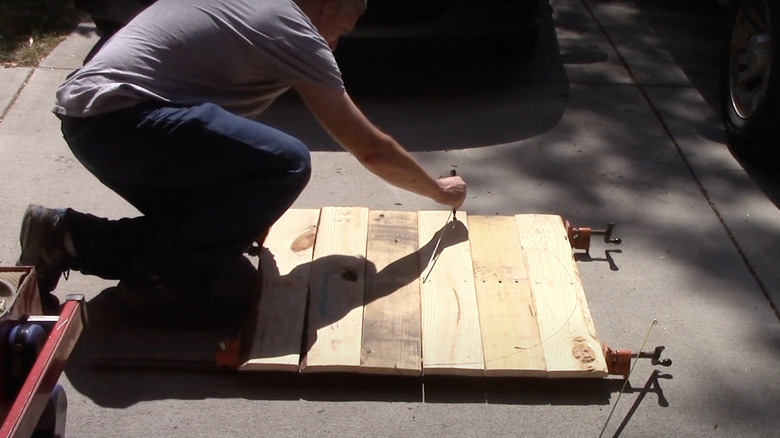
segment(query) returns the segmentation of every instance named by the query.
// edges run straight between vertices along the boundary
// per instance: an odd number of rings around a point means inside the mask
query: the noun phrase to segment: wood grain
[[[419,266],[417,228],[417,212],[371,211],[369,216],[365,305],[364,310],[362,352],[360,371],[366,373],[404,375],[421,375],[421,344]]]
[[[299,368],[310,269],[320,209],[293,209],[286,212],[272,227],[263,245],[268,251],[261,252],[261,267],[263,271],[263,288],[256,320],[256,327],[247,360],[239,369],[244,370],[266,370],[295,371]]]
[[[380,374],[545,377],[606,377],[607,368],[561,216],[550,215],[472,216],[460,211],[454,223],[448,211],[398,212],[328,207],[321,210],[290,210],[272,227],[261,255],[265,281],[248,358],[240,370],[327,371]],[[432,261],[433,250],[441,235],[441,242]]]
[[[322,209],[315,246],[310,279],[310,297],[306,335],[307,352],[301,364],[301,372],[356,370],[360,365],[365,278],[368,217],[368,208],[327,207]]]
[[[445,375],[450,374],[484,376],[484,365],[470,248],[467,238],[467,212],[458,212],[458,222],[448,222],[450,211],[420,211],[418,215],[421,271],[425,281],[421,281],[421,293],[423,352],[423,372],[427,375]],[[429,262],[441,230],[444,233],[434,261]]]
[[[540,339],[533,300],[515,219],[507,216],[469,216],[469,233],[474,269],[474,277],[477,295],[481,335],[487,376],[543,377],[546,373],[544,354]]]
[[[548,377],[599,377],[607,375],[607,368],[601,345],[598,340],[562,218],[554,215],[515,215],[528,272],[530,283],[536,305],[538,326],[544,351]]]

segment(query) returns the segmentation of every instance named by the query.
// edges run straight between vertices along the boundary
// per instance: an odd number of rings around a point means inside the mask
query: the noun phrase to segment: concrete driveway
[[[656,1],[554,0],[535,58],[523,59],[508,51],[455,48],[422,54],[399,42],[377,51],[349,43],[342,54],[345,78],[357,102],[377,124],[403,142],[431,172],[444,174],[455,167],[469,184],[469,196],[463,210],[473,214],[555,213],[577,225],[600,227],[614,220],[623,245],[609,248],[595,241],[590,257],[578,255],[579,267],[600,340],[614,347],[638,349],[655,319],[646,349],[661,345],[674,364],[667,368],[640,361],[603,435],[631,437],[768,437],[780,431],[780,325],[774,304],[780,303],[780,216],[776,176],[771,168],[754,162],[744,166],[729,152],[716,108],[717,94],[718,7],[713,0]],[[70,399],[67,434],[74,437],[439,436],[595,437],[600,434],[622,388],[622,380],[416,379],[209,372],[206,366],[97,367],[85,348],[114,343],[132,349],[156,344],[153,335],[100,332],[95,323],[82,340],[62,380]],[[54,90],[70,70],[77,67],[95,39],[87,25],[72,35],[36,69],[0,69],[0,169],[3,175],[0,190],[0,261],[12,265],[18,254],[17,232],[24,207],[31,202],[74,208],[113,218],[136,214],[132,207],[100,185],[73,157],[61,137],[57,120],[50,112]],[[372,176],[324,135],[293,95],[281,99],[262,119],[301,138],[313,149],[314,175],[295,207],[352,206],[404,210],[441,209],[431,202],[393,188]],[[57,294],[83,293],[95,302],[112,283],[74,273]],[[181,335],[176,348],[159,353],[208,354],[216,346],[212,339]]]

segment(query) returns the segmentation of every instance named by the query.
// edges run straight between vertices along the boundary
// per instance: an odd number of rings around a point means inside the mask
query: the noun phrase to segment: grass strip
[[[5,67],[26,66],[37,66],[44,57],[76,27],[83,15],[74,8],[73,0],[1,0],[0,5],[0,64]]]

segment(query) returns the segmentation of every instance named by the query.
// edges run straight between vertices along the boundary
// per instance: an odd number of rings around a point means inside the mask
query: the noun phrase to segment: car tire
[[[733,150],[746,155],[778,154],[780,150],[777,143],[780,132],[780,110],[778,106],[780,94],[780,4],[771,0],[740,0],[732,2],[726,15],[726,31],[721,55],[720,100],[726,135]]]

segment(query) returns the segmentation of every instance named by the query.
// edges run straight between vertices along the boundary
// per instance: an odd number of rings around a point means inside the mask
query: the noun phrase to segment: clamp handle
[[[591,230],[591,234],[596,235],[604,235],[604,243],[618,244],[622,244],[622,239],[615,237],[613,239],[612,234],[616,225],[614,222],[608,222],[606,229],[602,230]]]
[[[660,365],[666,367],[672,366],[672,360],[667,358],[661,359],[660,357],[662,353],[666,346],[657,346],[652,353],[644,352],[640,353],[639,358],[651,358],[651,365]]]

